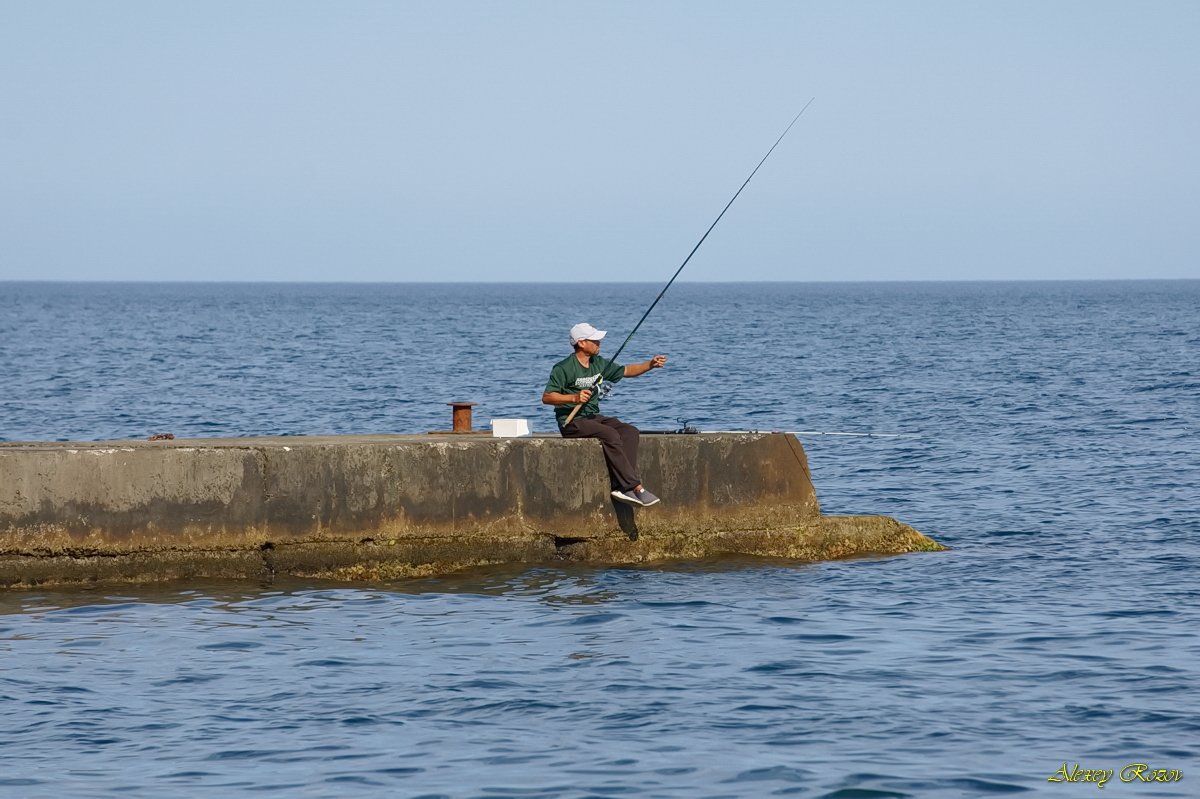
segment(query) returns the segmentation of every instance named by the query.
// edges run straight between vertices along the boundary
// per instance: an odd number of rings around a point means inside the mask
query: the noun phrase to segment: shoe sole
[[[616,491],[611,492],[612,498],[630,505],[644,507],[645,503],[630,497],[621,492]]]

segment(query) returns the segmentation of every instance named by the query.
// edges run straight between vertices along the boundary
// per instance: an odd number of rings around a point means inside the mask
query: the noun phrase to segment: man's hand
[[[647,361],[624,366],[623,377],[634,377],[639,376],[657,368],[662,368],[667,363],[667,356],[659,354]]]
[[[593,394],[592,390],[586,390],[586,389],[577,393],[577,401],[575,404],[581,405],[587,403]]]

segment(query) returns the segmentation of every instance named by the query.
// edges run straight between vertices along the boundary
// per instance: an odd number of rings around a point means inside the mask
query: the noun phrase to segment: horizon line
[[[0,284],[184,284],[207,285],[262,285],[267,284],[290,285],[593,285],[603,283],[642,284],[658,285],[659,280],[602,280],[580,281],[545,280],[462,280],[444,281],[422,280],[325,280],[321,279],[301,280],[277,279],[125,279],[81,278],[77,279],[57,278],[0,278]],[[884,284],[907,283],[1087,283],[1200,281],[1200,277],[1113,277],[1091,278],[929,278],[889,279],[725,280],[680,280],[676,283],[727,285],[732,284]]]

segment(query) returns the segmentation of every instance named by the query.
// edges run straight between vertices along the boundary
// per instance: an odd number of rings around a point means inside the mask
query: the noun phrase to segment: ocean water
[[[891,514],[953,548],[949,552],[812,564],[738,558],[634,568],[493,568],[435,579],[353,585],[282,581],[0,592],[0,796],[823,797],[1093,796],[1095,783],[1049,781],[1062,768],[1114,770],[1100,796],[1200,796],[1200,435],[1200,280],[1139,282],[816,284],[676,284],[629,345],[621,361],[668,354],[668,368],[617,385],[605,408],[643,427],[893,433],[896,437],[801,435],[825,512]],[[551,364],[567,354],[566,329],[584,319],[610,331],[604,353],[616,350],[661,285],[278,285],[0,283],[0,440],[38,440],[424,431],[449,427],[449,400],[475,400],[477,425],[496,417],[529,417],[544,432],[554,423],[537,401]],[[1138,763],[1184,773],[1176,783],[1121,782],[1121,768]]]

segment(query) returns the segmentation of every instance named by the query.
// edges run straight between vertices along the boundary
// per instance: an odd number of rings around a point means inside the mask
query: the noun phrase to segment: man
[[[601,442],[613,486],[612,496],[617,500],[631,505],[648,506],[658,503],[660,499],[644,488],[637,474],[637,453],[639,434],[637,428],[614,417],[600,415],[597,388],[600,382],[616,383],[624,377],[636,377],[656,368],[662,368],[667,360],[666,355],[657,355],[648,361],[623,367],[599,356],[601,341],[607,333],[581,322],[570,329],[570,340],[575,352],[553,367],[542,398],[542,403],[554,406],[561,436],[571,438],[598,438]],[[577,405],[583,406],[568,425],[566,419]]]

